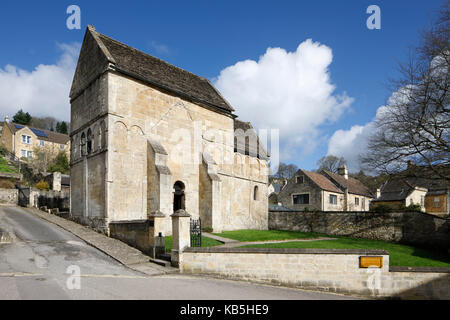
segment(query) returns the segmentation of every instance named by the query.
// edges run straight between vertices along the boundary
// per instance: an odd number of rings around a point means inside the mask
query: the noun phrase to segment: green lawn
[[[0,156],[0,172],[13,173],[18,173],[16,169],[8,164],[7,160],[2,156]]]
[[[310,233],[290,231],[266,230],[237,230],[233,231],[225,231],[221,233],[213,233],[215,235],[243,242],[261,241],[278,240],[304,239],[308,239],[315,238],[322,236],[333,237],[325,235],[316,233]]]
[[[444,253],[440,253],[405,245],[381,241],[361,239],[338,237],[338,240],[329,240],[305,242],[296,242],[254,245],[245,246],[245,248],[312,248],[335,249],[381,249],[389,252],[390,256],[390,266],[401,266],[446,267],[450,267],[450,257]]]
[[[223,243],[220,242],[210,238],[204,237],[202,237],[202,247],[210,247],[222,245]],[[172,248],[172,237],[170,236],[166,236],[165,238],[166,252],[170,252]]]

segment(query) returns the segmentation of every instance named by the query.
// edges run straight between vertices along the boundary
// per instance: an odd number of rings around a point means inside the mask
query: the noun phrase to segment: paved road
[[[0,243],[0,299],[153,299],[176,300],[219,299],[223,300],[236,299],[255,300],[278,299],[348,299],[348,297],[291,289],[252,284],[243,282],[212,279],[179,275],[148,276],[129,269],[98,250],[90,246],[72,234],[17,207],[0,206],[0,229],[9,233],[13,239],[12,243]],[[80,270],[81,276],[79,282],[68,273]],[[76,289],[78,282],[81,289]]]

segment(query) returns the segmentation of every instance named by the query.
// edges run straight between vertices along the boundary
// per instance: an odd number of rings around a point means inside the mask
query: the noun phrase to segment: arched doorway
[[[179,181],[177,181],[174,185],[174,197],[173,208],[174,212],[175,212],[181,209],[185,210],[185,186],[183,182]]]

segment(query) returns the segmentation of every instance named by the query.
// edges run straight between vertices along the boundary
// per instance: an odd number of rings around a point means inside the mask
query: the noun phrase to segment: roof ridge
[[[97,31],[96,31],[98,35],[99,35],[108,39],[122,46],[133,50],[143,54],[152,58],[156,59],[165,64],[175,68],[192,75],[204,81],[207,79],[203,77],[195,74],[182,68],[172,64],[168,62],[150,54],[119,41],[109,36],[103,34]]]
[[[29,125],[25,125],[13,122],[11,122],[11,124],[26,127],[30,129],[34,129],[44,131],[46,133],[50,133],[65,136],[70,137],[68,136],[70,135],[61,133],[54,131],[53,131],[46,129],[35,127]]]

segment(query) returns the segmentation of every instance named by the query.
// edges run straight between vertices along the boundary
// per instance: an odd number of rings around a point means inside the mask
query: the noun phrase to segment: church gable
[[[73,99],[79,94],[95,79],[107,69],[109,62],[114,63],[114,60],[100,40],[97,33],[93,27],[88,26],[83,42],[71,89],[70,94],[70,98]]]

